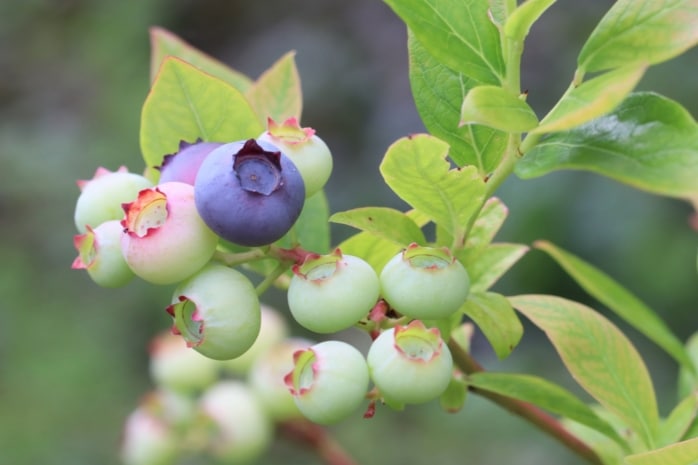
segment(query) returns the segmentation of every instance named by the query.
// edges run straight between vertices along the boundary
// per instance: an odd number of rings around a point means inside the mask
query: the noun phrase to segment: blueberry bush
[[[510,175],[529,180],[562,169],[590,171],[654,194],[698,204],[698,124],[681,104],[658,94],[634,90],[649,67],[674,58],[698,43],[698,0],[647,1],[617,0],[581,46],[569,86],[549,112],[539,116],[527,103],[527,93],[521,86],[520,66],[527,34],[555,0],[466,0],[384,0],[408,28],[409,77],[416,106],[428,132],[406,136],[390,145],[379,167],[384,182],[410,209],[369,206],[331,213],[323,189],[334,166],[330,149],[312,128],[302,126],[302,88],[292,52],[285,55],[254,81],[160,28],[152,28],[151,88],[143,106],[140,139],[145,168],[137,172],[99,168],[90,181],[81,181],[75,212],[77,257],[72,268],[85,269],[98,285],[118,288],[135,277],[156,285],[175,285],[172,297],[162,308],[173,317],[171,331],[153,336],[150,371],[156,387],[127,418],[120,452],[125,465],[167,465],[195,454],[222,463],[252,463],[261,458],[274,437],[275,426],[293,431],[331,465],[356,463],[323,428],[357,415],[369,419],[385,409],[404,410],[415,404],[437,401],[448,414],[462,410],[469,394],[481,396],[530,422],[589,463],[601,465],[689,465],[698,463],[698,335],[684,342],[639,298],[592,264],[545,240],[524,244],[493,241],[509,214],[496,192]],[[616,324],[589,306],[564,297],[535,293],[503,295],[492,288],[532,248],[549,256],[594,299],[669,355],[679,368],[679,397],[666,417],[660,415],[652,379],[640,353]],[[553,381],[533,374],[486,371],[469,351],[471,336],[479,330],[500,359],[509,357],[523,337],[522,317],[541,330],[576,383],[595,401],[591,404]],[[366,353],[332,335],[343,330],[364,331],[372,341]],[[288,313],[264,305],[264,294],[272,287],[287,291]],[[358,232],[336,245],[330,237],[328,222],[349,226]],[[312,340],[292,336],[289,319],[317,336]]]

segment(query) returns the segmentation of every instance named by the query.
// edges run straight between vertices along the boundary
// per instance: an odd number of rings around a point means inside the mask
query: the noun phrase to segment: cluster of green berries
[[[361,258],[336,251],[322,255],[300,249],[275,248],[278,254],[266,256],[288,267],[284,277],[290,314],[299,325],[321,336],[357,327],[367,330],[373,341],[363,350],[335,339],[318,343],[290,338],[281,317],[260,305],[259,292],[243,269],[226,264],[231,244],[235,250],[258,251],[263,258],[292,229],[309,197],[322,190],[330,175],[333,163],[328,147],[313,132],[291,119],[280,125],[270,121],[268,131],[257,138],[242,141],[181,143],[177,153],[165,156],[156,180],[120,169],[112,173],[100,167],[92,180],[77,183],[81,189],[75,212],[77,257],[72,268],[85,269],[96,283],[108,287],[122,286],[135,276],[156,285],[176,284],[167,310],[173,321],[171,333],[156,338],[151,354],[151,373],[158,388],[127,420],[122,453],[127,465],[167,464],[188,448],[208,452],[229,463],[246,463],[259,455],[269,443],[273,424],[302,416],[318,424],[333,424],[362,409],[370,416],[378,400],[396,408],[440,398],[454,381],[453,360],[436,322],[457,316],[469,293],[469,276],[463,265],[446,249],[412,244],[394,256],[380,271]]]

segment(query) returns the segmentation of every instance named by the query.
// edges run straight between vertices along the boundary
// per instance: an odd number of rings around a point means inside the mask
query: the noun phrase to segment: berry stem
[[[570,450],[592,464],[597,465],[603,465],[603,462],[596,452],[578,438],[563,428],[559,421],[536,406],[532,404],[481,389],[469,385],[469,390],[497,404],[501,407],[516,415],[521,417],[557,440]],[[454,339],[450,339],[448,343],[454,362],[466,375],[479,372],[485,371],[483,367],[464,350]]]
[[[255,248],[244,252],[232,253],[225,252],[218,250],[215,253],[213,258],[218,261],[219,261],[227,266],[233,267],[242,264],[263,259],[268,258],[267,253],[263,248]]]
[[[314,450],[321,459],[328,465],[357,465],[356,461],[341,447],[323,427],[306,420],[292,420],[280,424],[280,428],[282,433],[291,438],[304,443]]]
[[[255,290],[258,296],[260,296],[290,267],[283,263],[279,263],[264,279],[260,284],[256,286]]]

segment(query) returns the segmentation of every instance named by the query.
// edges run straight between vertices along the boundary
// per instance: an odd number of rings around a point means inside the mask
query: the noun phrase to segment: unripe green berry
[[[282,317],[280,313],[271,307],[261,303],[261,324],[259,333],[252,346],[244,353],[238,357],[220,362],[221,367],[229,373],[239,375],[248,373],[248,372],[258,358],[263,355],[271,348],[282,341],[287,337],[289,330],[286,319]]]
[[[294,266],[294,275],[289,286],[287,297],[290,310],[293,316],[301,326],[318,333],[330,333],[349,328],[365,317],[378,300],[380,289],[378,277],[372,267],[362,259],[349,255],[344,255],[337,249],[333,254],[310,258],[301,266]]]
[[[414,320],[409,325],[392,328],[381,333],[372,344],[367,355],[367,361],[373,381],[385,398],[395,402],[410,404],[421,403],[437,398],[447,389],[452,376],[453,362],[449,351],[436,328],[426,328],[420,320]]]
[[[200,408],[202,413],[212,421],[213,429],[210,444],[210,450],[213,456],[227,464],[238,464],[251,463],[258,459],[270,444],[272,437],[272,430],[270,422],[253,393],[244,383],[237,381],[222,381],[208,389],[200,399]]]
[[[296,351],[307,349],[315,343],[305,339],[292,338],[278,342],[257,358],[250,370],[248,380],[251,387],[267,413],[274,421],[283,421],[302,416],[289,390],[284,381],[284,376],[294,369],[293,355]]]
[[[358,409],[365,399],[369,380],[368,369],[363,355],[354,347],[346,343],[338,341],[326,341],[294,354],[294,369],[286,375],[285,381],[293,396],[296,404],[305,417],[317,424],[334,424],[346,418]]]
[[[178,286],[175,290],[171,305],[166,309],[174,319],[174,330],[183,336],[188,345],[205,356],[218,360],[223,360],[239,357],[251,347],[259,333],[261,322],[260,304],[252,283],[240,272],[216,263],[210,263],[206,267]]]
[[[143,176],[128,172],[125,166],[123,166],[113,173],[101,167],[96,170],[95,174],[91,180],[82,180],[77,183],[81,191],[77,201],[74,216],[76,227],[80,233],[86,232],[86,226],[90,225],[94,228],[107,221],[114,220],[119,220],[123,218],[122,204],[131,201],[137,197],[139,191],[152,186],[151,182]]]
[[[301,128],[296,118],[290,118],[280,125],[269,117],[268,122],[268,129],[257,139],[268,142],[278,147],[296,166],[304,181],[306,199],[323,188],[331,175],[333,164],[331,152],[323,140],[317,136],[312,128]]]
[[[179,452],[177,438],[172,427],[152,411],[148,406],[142,405],[132,412],[126,420],[122,436],[121,449],[121,459],[125,465],[165,465],[174,464]]]
[[[74,236],[74,244],[79,254],[72,264],[72,269],[85,269],[93,281],[102,287],[119,287],[128,283],[135,275],[126,262],[121,251],[121,237],[123,233],[123,228],[118,220],[105,221],[94,229],[87,224],[85,233]]]
[[[213,360],[188,347],[182,338],[168,332],[160,334],[154,338],[150,345],[150,360],[149,367],[151,377],[157,386],[176,392],[187,393],[199,391],[213,384],[218,378],[218,370],[217,363]]]
[[[469,293],[470,282],[468,274],[462,264],[445,249],[423,247],[413,244],[395,256],[385,265],[380,275],[382,297],[389,303],[390,307],[407,316],[418,319],[439,319],[448,317],[457,311],[465,302]]]

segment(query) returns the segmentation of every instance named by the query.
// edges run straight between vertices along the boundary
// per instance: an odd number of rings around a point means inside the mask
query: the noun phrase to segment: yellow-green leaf
[[[412,243],[417,243],[421,245],[426,245],[426,240],[419,226],[409,216],[404,213],[394,209],[383,207],[363,207],[342,212],[338,212],[332,215],[329,220],[332,222],[348,225],[364,231],[369,232],[388,240],[400,246],[405,247]]]
[[[560,131],[576,127],[611,111],[622,102],[625,97],[634,89],[646,70],[646,65],[629,65],[603,74],[590,80],[586,81],[566,94],[531,133],[546,133]]]
[[[164,155],[174,153],[178,150],[180,141],[194,142],[198,139],[216,142],[229,142],[258,136],[263,129],[248,102],[238,90],[224,82],[175,57],[168,57],[164,61],[147,97],[142,110],[140,138],[141,147],[146,165],[150,167],[161,165]]]
[[[460,116],[460,125],[473,124],[479,124],[510,133],[520,133],[528,131],[537,126],[538,120],[534,112],[526,102],[501,87],[488,85],[475,87],[468,92],[462,104]]]
[[[625,461],[627,465],[695,465],[698,461],[698,437],[690,440],[685,441],[647,452],[626,457]]]
[[[492,346],[497,356],[501,359],[508,357],[513,350],[517,346],[523,335],[523,326],[508,300],[500,294],[490,292],[486,293],[472,293],[461,309],[465,314],[473,320],[485,335]]]
[[[579,303],[558,297],[542,295],[523,295],[509,298],[512,305],[545,332],[573,377],[586,391],[608,410],[616,415],[641,438],[646,447],[653,448],[657,442],[659,418],[653,385],[644,362],[632,344],[620,330],[604,317],[590,308]]]
[[[555,414],[560,415],[591,428],[612,439],[622,447],[627,447],[626,443],[617,433],[610,424],[597,415],[592,409],[573,394],[565,389],[545,379],[530,375],[523,374],[480,372],[468,376],[467,381],[468,385],[483,390],[499,394],[536,405]]]
[[[173,56],[189,63],[205,72],[226,82],[244,93],[252,83],[251,79],[223,63],[195,48],[171,32],[159,27],[150,27],[151,50],[152,48],[150,67],[151,81],[154,81],[164,59],[168,56]]]
[[[698,0],[617,0],[599,23],[581,50],[578,59],[579,71],[596,71],[641,63],[654,64],[673,58],[698,43]]]
[[[680,363],[690,370],[694,369],[692,362],[680,341],[654,311],[609,276],[581,259],[565,251],[546,241],[537,241],[533,246],[545,252],[551,257],[586,291],[663,349]]]
[[[295,61],[295,51],[287,53],[262,74],[248,90],[246,96],[260,118],[260,123],[266,126],[267,118],[271,118],[277,122],[281,122],[293,116],[300,121],[302,109],[302,95],[300,78]]]
[[[477,213],[484,199],[485,185],[476,168],[472,166],[452,169],[447,159],[448,144],[432,136],[421,134],[400,139],[390,146],[380,166],[380,171],[387,185],[402,199],[437,223],[459,242],[463,241],[466,227],[471,217]]]
[[[528,34],[531,26],[556,0],[527,0],[517,7],[506,21],[504,29],[506,36],[518,41],[523,41]]]

